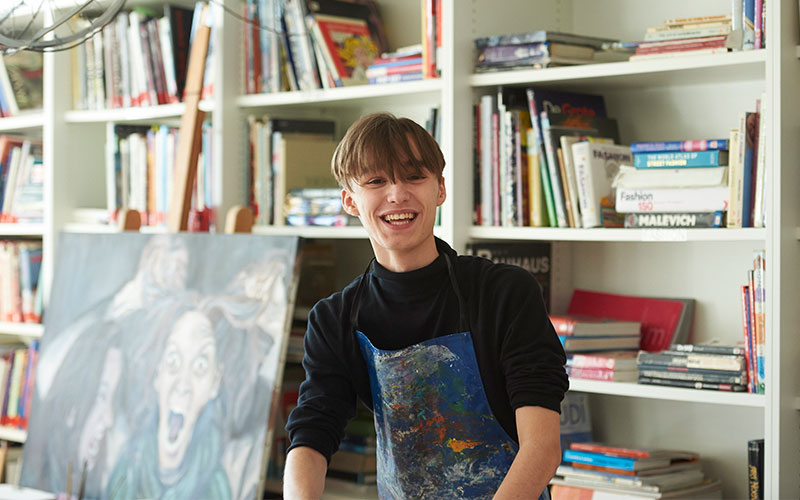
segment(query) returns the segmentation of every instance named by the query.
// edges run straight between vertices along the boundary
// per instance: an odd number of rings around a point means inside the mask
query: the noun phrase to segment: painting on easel
[[[70,483],[74,493],[80,482],[86,498],[189,498],[254,499],[259,491],[259,480],[264,477],[264,448],[273,393],[280,383],[297,280],[298,238],[290,237],[186,234],[152,235],[127,233],[119,234],[63,234],[59,242],[59,252],[37,367],[34,397],[23,458],[22,485],[62,493]]]

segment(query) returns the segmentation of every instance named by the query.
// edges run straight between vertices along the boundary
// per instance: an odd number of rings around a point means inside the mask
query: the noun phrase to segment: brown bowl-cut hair
[[[398,178],[403,179],[426,171],[441,178],[445,163],[444,157],[437,143],[425,129],[408,118],[399,118],[389,113],[374,113],[362,117],[351,125],[344,137],[335,150],[331,164],[332,173],[341,187],[352,190],[351,182],[369,174],[382,173],[394,181]]]

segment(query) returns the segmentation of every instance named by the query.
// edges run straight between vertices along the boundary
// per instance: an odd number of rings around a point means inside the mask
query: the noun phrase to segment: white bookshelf
[[[41,238],[45,233],[45,227],[43,224],[27,223],[0,223],[0,238],[15,237],[37,237]]]
[[[213,162],[224,167],[215,181],[220,215],[244,201],[244,121],[249,114],[268,114],[278,117],[322,117],[336,120],[338,137],[361,114],[386,110],[423,122],[431,106],[440,106],[442,148],[446,158],[445,181],[448,196],[436,234],[462,250],[470,240],[513,241],[534,240],[563,242],[568,248],[569,287],[654,296],[694,297],[697,302],[692,340],[737,341],[742,328],[738,292],[754,248],[767,250],[767,395],[731,394],[630,384],[573,381],[571,389],[590,393],[597,438],[696,449],[707,461],[709,475],[723,479],[725,498],[746,497],[746,440],[761,437],[767,441],[765,498],[797,498],[800,493],[796,464],[800,462],[800,384],[795,363],[800,357],[800,308],[796,307],[800,281],[800,211],[797,126],[800,121],[800,68],[798,64],[798,3],[790,0],[769,1],[767,50],[715,55],[473,75],[473,39],[480,36],[547,29],[629,40],[641,39],[645,28],[669,18],[729,13],[730,1],[588,0],[474,0],[467,6],[456,0],[443,0],[443,73],[440,79],[386,85],[260,95],[242,95],[241,22],[214,3],[216,27],[212,34],[223,57],[215,58],[215,95],[202,103],[214,127]],[[760,229],[630,230],[473,227],[471,222],[473,185],[472,106],[482,94],[496,92],[496,87],[532,85],[603,94],[611,117],[617,118],[623,141],[726,137],[743,109],[752,109],[762,90],[766,90],[771,112],[768,125],[768,227]],[[47,174],[47,211],[44,225],[33,227],[0,225],[0,235],[41,237],[45,247],[45,290],[49,290],[57,231],[115,231],[106,226],[72,224],[71,214],[80,207],[104,207],[104,136],[106,122],[159,122],[179,119],[184,105],[105,111],[72,111],[71,55],[67,52],[45,54],[45,109],[39,114],[0,119],[0,132],[42,133]],[[419,43],[419,2],[378,0],[392,47]],[[346,246],[365,246],[366,234],[362,228],[284,228],[256,226],[256,234],[288,234],[330,240]],[[219,0],[232,9],[240,9],[240,0]]]

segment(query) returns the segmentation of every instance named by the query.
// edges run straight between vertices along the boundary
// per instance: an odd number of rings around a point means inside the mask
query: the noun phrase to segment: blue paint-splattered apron
[[[445,255],[449,276],[459,302],[461,332],[431,339],[404,349],[389,351],[375,348],[357,326],[360,297],[370,266],[366,270],[358,286],[351,317],[369,373],[377,435],[377,471],[379,496],[385,499],[491,498],[505,477],[519,448],[494,417],[483,389],[466,314],[466,308],[455,278],[450,257]],[[539,498],[543,500],[550,499],[546,489]]]

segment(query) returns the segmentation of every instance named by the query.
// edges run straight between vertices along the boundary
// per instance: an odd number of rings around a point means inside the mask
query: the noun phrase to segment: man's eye
[[[383,183],[384,181],[383,179],[379,178],[375,178],[368,181],[367,180],[367,184],[374,185],[379,185]]]

